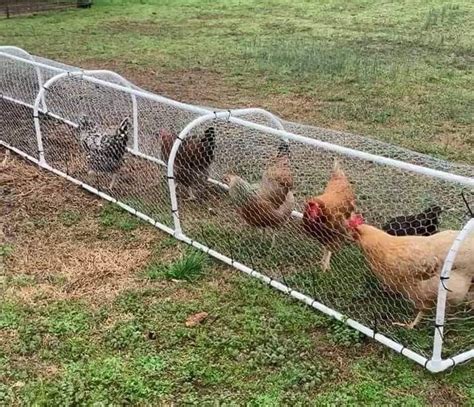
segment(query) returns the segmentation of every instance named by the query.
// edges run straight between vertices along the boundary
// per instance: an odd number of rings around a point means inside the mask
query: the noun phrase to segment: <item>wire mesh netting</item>
[[[48,111],[39,111],[38,121],[46,164],[100,191],[172,229],[176,227],[173,215],[178,219],[184,235],[325,305],[429,359],[432,353],[435,328],[435,311],[443,263],[455,239],[470,217],[465,202],[474,202],[474,190],[465,184],[411,171],[312,145],[308,140],[317,140],[473,179],[474,167],[450,163],[363,137],[282,121],[284,130],[307,138],[278,136],[268,130],[278,126],[269,115],[256,111],[245,115],[246,122],[234,121],[233,113],[212,116],[189,129],[189,133],[178,136],[192,122],[207,113],[154,98],[145,93],[126,91],[132,86],[113,74],[97,74],[104,82],[92,81],[83,75],[68,75],[49,84],[43,101]],[[0,55],[0,88],[4,98],[0,99],[1,140],[37,159],[39,150],[31,108],[40,90],[36,66]],[[474,230],[462,243],[449,278],[444,283],[447,290],[447,305],[443,339],[443,357],[447,358],[471,350],[474,342]],[[40,67],[44,83],[62,70],[78,71],[71,67],[51,64],[56,70]],[[166,169],[174,145],[178,145],[171,181]],[[177,186],[177,208],[172,207],[173,183]],[[126,85],[119,88],[108,83]]]

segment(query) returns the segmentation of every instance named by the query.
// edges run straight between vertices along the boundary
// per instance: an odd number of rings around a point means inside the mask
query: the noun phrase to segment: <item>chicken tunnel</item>
[[[262,109],[223,110],[181,103],[141,89],[111,71],[87,71],[31,55],[15,47],[0,47],[0,143],[6,148],[112,202],[171,235],[306,304],[346,324],[437,373],[474,357],[474,220],[470,211],[474,206],[474,166],[441,160],[364,137],[285,121]]]

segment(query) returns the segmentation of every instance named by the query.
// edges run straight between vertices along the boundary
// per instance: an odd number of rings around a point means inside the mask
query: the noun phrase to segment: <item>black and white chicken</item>
[[[85,117],[80,119],[78,128],[79,134],[79,143],[86,154],[87,164],[89,169],[89,173],[112,173],[112,179],[109,188],[111,190],[115,183],[117,172],[123,163],[130,131],[130,122],[129,118],[125,118],[116,129],[111,132],[100,131],[96,123]]]

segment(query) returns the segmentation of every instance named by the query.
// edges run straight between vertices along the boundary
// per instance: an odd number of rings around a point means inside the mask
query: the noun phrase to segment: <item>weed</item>
[[[56,302],[45,311],[44,311],[47,316],[45,322],[48,332],[59,336],[75,334],[88,331],[92,321],[92,316],[81,303],[69,302]]]
[[[81,335],[74,335],[76,336],[64,337],[58,343],[57,347],[57,351],[61,360],[69,362],[72,361],[76,362],[91,357],[97,350],[96,345],[92,342],[90,337]]]
[[[42,326],[40,321],[24,321],[17,329],[19,340],[17,351],[22,355],[28,355],[37,352],[41,349],[43,343],[42,338],[43,338],[44,330]]]
[[[181,258],[169,264],[164,264],[157,260],[152,261],[146,268],[144,272],[145,277],[151,280],[163,279],[169,279],[193,281],[199,278],[203,273],[206,263],[206,257],[203,253],[193,249],[186,251],[181,257]]]
[[[145,403],[161,394],[166,393],[169,386],[166,381],[156,380],[151,381],[139,369],[135,369],[131,363],[117,356],[104,356],[89,362],[72,363],[68,365],[65,372],[60,378],[47,381],[34,381],[28,384],[24,402],[31,405],[64,405],[89,404],[100,405]]]
[[[147,266],[144,273],[146,278],[153,281],[165,277],[168,269],[167,266],[159,262],[153,262]]]
[[[38,229],[42,229],[48,226],[49,223],[47,219],[40,217],[33,217],[31,220],[33,227]]]
[[[11,255],[13,251],[13,246],[9,244],[1,244],[0,247],[0,257],[4,257],[5,258]]]
[[[169,266],[166,272],[166,277],[173,279],[192,281],[200,277],[204,269],[206,261],[206,256],[201,252],[194,250],[190,250],[180,259]]]
[[[423,26],[423,30],[428,30],[433,28],[437,26],[442,26],[447,20],[451,25],[454,19],[458,13],[458,11],[460,8],[459,4],[445,4],[440,8],[432,8],[427,12],[425,21]]]
[[[25,312],[25,309],[18,304],[4,300],[4,301],[0,302],[0,329],[11,328],[16,328],[21,325],[21,323],[23,320]]]
[[[157,243],[154,248],[155,252],[159,254],[164,250],[169,248],[176,247],[179,243],[179,241],[173,237],[165,237]]]
[[[119,322],[111,329],[106,333],[105,338],[107,344],[116,350],[122,350],[128,348],[136,348],[139,344],[144,342],[144,336],[142,330],[137,321],[126,321],[124,322]]]
[[[18,274],[20,275],[15,275],[9,276],[8,280],[10,286],[11,285],[17,287],[24,287],[32,285],[35,283],[35,278],[32,276],[24,274]]]
[[[362,342],[366,337],[360,332],[355,330],[344,323],[337,320],[331,320],[328,327],[328,338],[332,343],[348,347],[360,347]]]
[[[6,384],[0,383],[0,402],[4,405],[11,405],[13,402],[14,394],[12,389],[8,386]]]

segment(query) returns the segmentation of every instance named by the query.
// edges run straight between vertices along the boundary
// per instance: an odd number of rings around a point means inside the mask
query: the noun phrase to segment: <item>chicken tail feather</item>
[[[125,119],[124,118],[120,124],[119,128],[119,132],[121,133],[127,133],[129,129],[130,125],[130,120],[127,116]]]
[[[282,140],[282,141],[279,146],[278,149],[277,157],[289,156],[290,152],[289,143],[287,140]]]
[[[211,161],[214,159],[214,154],[216,146],[216,133],[215,129],[212,125],[204,131],[204,135],[202,139],[201,138],[202,145],[206,146],[205,147],[206,154]]]

